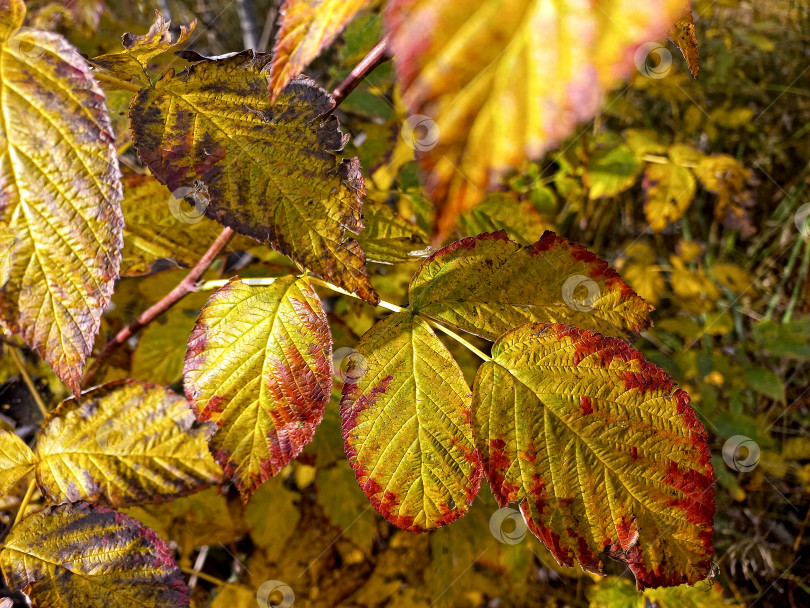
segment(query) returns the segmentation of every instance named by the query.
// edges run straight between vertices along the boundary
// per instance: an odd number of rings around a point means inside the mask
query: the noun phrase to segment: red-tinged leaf
[[[270,82],[271,103],[275,101],[283,89],[317,57],[323,49],[330,45],[343,29],[363,7],[369,4],[369,0],[286,0],[280,10],[279,27],[276,37]]]
[[[114,606],[153,608],[179,608],[189,606],[188,590],[169,548],[154,532],[127,515],[106,507],[81,502],[64,504],[39,510],[14,526],[5,541],[0,560],[3,574],[10,588],[27,594],[36,608],[110,608]]]
[[[528,322],[564,323],[619,337],[632,337],[652,325],[648,314],[652,309],[602,260],[579,244],[572,243],[548,231],[534,244],[523,247],[508,239],[504,231],[456,240],[424,261],[411,281],[409,293],[412,308],[420,313],[492,340],[518,325]]]
[[[406,119],[408,142],[416,151],[426,175],[426,188],[436,204],[439,240],[450,233],[459,214],[472,208],[509,171],[519,167],[527,159],[537,159],[572,133],[579,122],[593,118],[605,93],[634,71],[634,54],[641,44],[661,38],[681,11],[685,0],[646,0],[642,3],[625,0],[566,1],[530,0],[391,0],[387,5],[386,18],[402,100],[411,115]]]
[[[305,77],[295,78],[272,106],[267,93],[270,56],[247,51],[223,58],[203,59],[179,73],[169,70],[155,85],[136,94],[130,110],[134,141],[141,159],[170,190],[193,201],[197,209],[204,209],[205,215],[247,236],[266,243],[327,280],[375,304],[380,300],[369,282],[363,249],[351,235],[363,230],[362,205],[364,181],[357,158],[338,161],[332,153],[341,151],[347,141],[334,115],[325,116],[335,105],[330,94]]]
[[[704,430],[684,390],[678,389],[664,372],[620,340],[563,325],[527,324],[508,332],[494,344],[492,361],[481,365],[474,384],[473,423],[477,447],[483,458],[485,473],[501,506],[518,500],[531,530],[543,541],[561,565],[571,566],[576,559],[587,571],[602,572],[600,553],[627,563],[636,576],[638,588],[692,584],[709,576],[711,570],[714,476]]]
[[[357,344],[343,388],[341,414],[346,453],[360,485],[377,511],[396,526],[414,532],[438,528],[464,515],[479,489],[481,472],[480,460],[474,448],[470,423],[470,392],[461,369],[424,319],[406,312],[394,314],[372,327]]]
[[[189,339],[185,365],[185,390],[200,420],[213,420],[219,429],[209,442],[215,458],[233,480],[246,502],[261,483],[275,475],[302,451],[322,419],[332,388],[332,341],[327,318],[320,300],[307,279],[287,276],[268,286],[252,287],[235,278],[214,294],[204,308]]]
[[[89,66],[72,45],[57,34],[20,27],[26,10],[22,0],[0,0],[0,94],[2,98],[0,140],[0,219],[14,238],[7,280],[0,295],[0,320],[50,364],[59,378],[77,395],[80,390],[80,376],[100,325],[102,311],[110,301],[121,258],[123,222],[120,205],[122,194],[116,149],[103,93],[93,78]]]

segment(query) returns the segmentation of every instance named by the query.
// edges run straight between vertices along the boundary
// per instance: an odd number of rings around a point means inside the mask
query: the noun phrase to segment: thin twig
[[[181,566],[180,565],[179,569],[184,572],[188,574],[192,575],[218,586],[225,586],[227,582],[217,578],[200,571],[185,567]]]
[[[23,517],[26,510],[36,487],[36,479],[34,478],[29,482],[29,486],[17,512],[12,526],[16,526]]]
[[[94,72],[93,75],[96,81],[109,85],[111,88],[127,90],[137,93],[141,91],[142,87],[101,72]]]
[[[15,346],[8,345],[7,347],[10,355],[18,369],[35,402],[43,416],[47,418],[48,412],[47,408],[40,395],[32,379],[28,373],[20,356]]]
[[[115,337],[106,344],[84,376],[82,383],[83,388],[87,387],[105,359],[132,336],[177,303],[184,297],[195,290],[196,283],[218,255],[233,234],[232,229],[225,227],[206,252],[183,280],[168,294],[158,302],[146,310],[132,323],[118,332]]]
[[[390,60],[392,56],[389,50],[389,37],[387,34],[350,73],[346,78],[332,93],[336,107],[377,67],[386,61]]]
[[[275,22],[277,15],[277,8],[273,6],[268,9],[268,10],[260,39],[256,51],[262,53],[267,52],[270,40],[274,30]]]
[[[252,0],[237,0],[237,10],[243,37],[244,45],[246,49],[257,49],[259,39],[258,28],[255,17],[255,12]]]

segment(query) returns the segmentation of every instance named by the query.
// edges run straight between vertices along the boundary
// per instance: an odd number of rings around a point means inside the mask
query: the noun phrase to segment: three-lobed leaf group
[[[131,381],[109,383],[80,395],[81,375],[124,258],[125,274],[146,273],[158,257],[191,263],[200,255],[199,242],[177,247],[149,219],[179,228],[163,211],[141,204],[186,199],[209,218],[272,247],[342,291],[377,305],[362,246],[364,181],[358,159],[337,160],[347,140],[338,127],[333,96],[299,73],[368,2],[364,1],[286,0],[274,57],[249,50],[214,59],[182,51],[187,66],[151,77],[153,59],[189,39],[194,23],[174,41],[161,15],[145,36],[124,35],[124,50],[86,60],[60,35],[21,29],[26,9],[21,0],[0,0],[0,89],[3,117],[0,211],[4,260],[0,320],[46,359],[75,395],[48,414],[32,450],[16,436],[0,430],[0,491],[7,494],[27,479],[51,505],[21,520],[4,541],[0,564],[10,587],[26,591],[41,606],[104,606],[125,586],[129,603],[159,606],[187,605],[187,591],[165,542],[114,507],[167,501],[222,482],[221,467],[247,502],[262,482],[281,472],[312,438],[329,402],[333,376],[332,339],[325,309],[307,274],[256,286],[235,277],[210,298],[189,338],[183,375],[187,401],[164,387]],[[602,572],[601,554],[629,563],[640,587],[697,582],[709,574],[714,481],[704,431],[682,389],[624,342],[650,326],[650,309],[602,259],[550,232],[528,245],[515,243],[500,231],[452,242],[423,261],[409,285],[409,305],[375,324],[357,343],[355,365],[343,383],[340,410],[346,455],[373,508],[395,525],[410,531],[434,530],[466,514],[485,475],[500,505],[518,501],[529,526],[560,563]],[[434,119],[441,134],[436,146],[419,154],[436,207],[440,236],[507,170],[544,152],[595,111],[601,94],[629,69],[627,52],[675,20],[684,2],[666,0],[631,9],[621,1],[547,6],[535,0],[511,0],[507,3],[391,0],[385,14],[405,106]],[[154,177],[128,176],[126,247],[123,230],[121,177],[103,92],[94,78],[134,92],[130,109],[133,144]],[[367,214],[380,224],[364,238],[374,258],[387,263],[408,259],[412,244],[426,239],[378,203]],[[471,386],[438,333],[468,332],[495,343]],[[664,166],[645,178],[649,205],[677,204],[667,188],[675,168]],[[696,73],[694,26],[684,13],[673,35]],[[539,27],[550,34],[541,40],[530,34]],[[179,232],[196,237],[192,225]]]

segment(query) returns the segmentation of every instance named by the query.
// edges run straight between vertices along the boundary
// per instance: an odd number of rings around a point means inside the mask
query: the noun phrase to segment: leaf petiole
[[[185,573],[191,575],[196,576],[201,579],[218,586],[223,586],[227,585],[226,581],[217,578],[200,571],[185,567],[179,565],[179,569]]]
[[[429,318],[422,315],[417,315],[432,327],[441,331],[469,350],[484,361],[490,361],[493,359],[477,348],[460,335],[441,324]]]
[[[16,514],[12,527],[16,525],[22,519],[30,501],[34,491],[36,487],[36,479],[32,479],[29,484],[28,488],[24,497]]]
[[[24,381],[44,418],[48,416],[48,411],[32,379],[25,368],[24,364],[16,348],[12,346],[8,346],[8,350]]]

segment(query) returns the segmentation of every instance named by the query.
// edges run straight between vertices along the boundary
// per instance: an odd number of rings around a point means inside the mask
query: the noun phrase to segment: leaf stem
[[[339,106],[346,97],[377,67],[386,61],[390,60],[392,56],[389,47],[389,35],[386,35],[350,73],[332,93],[335,103],[335,107]]]
[[[225,227],[206,252],[183,280],[170,292],[158,302],[146,310],[133,322],[118,332],[114,338],[105,345],[82,379],[82,387],[86,388],[106,358],[132,336],[180,301],[183,297],[196,290],[195,284],[219,254],[233,234],[233,230]]]
[[[484,361],[492,361],[492,358],[481,351],[460,335],[446,327],[440,323],[428,317],[417,314],[421,318],[432,327],[441,331],[469,350]]]
[[[131,91],[137,93],[141,91],[142,87],[128,82],[110,75],[99,72],[94,72],[93,75],[96,81],[110,86],[116,88]]]
[[[465,347],[484,361],[492,361],[491,357],[481,351],[460,335],[436,321],[423,315],[417,315],[432,327],[441,331]],[[354,294],[317,277],[307,275],[308,281],[337,293],[366,302]],[[265,286],[270,285],[278,279],[274,277],[267,278],[253,278],[241,279],[244,284],[255,286]],[[198,289],[202,291],[217,289],[227,284],[229,280],[212,280],[201,284]],[[377,305],[393,312],[407,312],[408,309],[386,301],[382,300]]]
[[[35,402],[43,416],[47,418],[48,412],[47,408],[40,395],[32,379],[25,368],[24,363],[16,347],[9,345],[8,348],[10,354]]]
[[[220,579],[212,576],[200,571],[190,568],[179,566],[179,569],[183,572],[187,574],[192,575],[218,586],[223,586],[227,585],[227,582]]]
[[[18,510],[15,517],[12,527],[17,525],[22,518],[27,508],[36,487],[36,480],[34,477],[29,483],[29,485]]]

